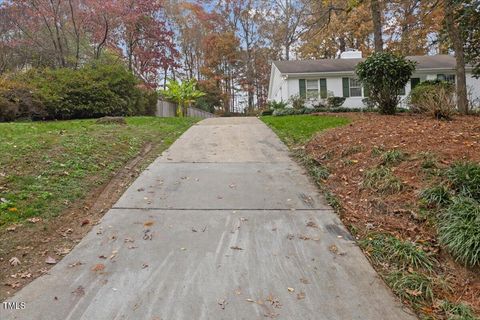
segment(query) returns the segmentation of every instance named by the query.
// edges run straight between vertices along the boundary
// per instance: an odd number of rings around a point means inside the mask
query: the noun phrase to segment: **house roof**
[[[274,65],[278,68],[280,72],[286,74],[319,73],[326,72],[324,73],[333,72],[353,72],[357,64],[366,59],[360,58],[355,58],[353,59],[332,59],[310,60],[282,61],[273,61]],[[455,57],[448,55],[437,55],[433,56],[406,56],[407,59],[417,62],[416,70],[443,69],[455,69],[456,64]]]

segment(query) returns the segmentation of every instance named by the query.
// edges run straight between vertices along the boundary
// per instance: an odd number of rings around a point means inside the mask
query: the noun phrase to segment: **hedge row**
[[[76,70],[64,68],[60,69],[31,69],[25,72],[7,76],[0,78],[0,121],[10,121],[18,119],[60,119],[93,118],[105,116],[150,115],[155,112],[157,96],[156,92],[142,87],[136,77],[125,68],[123,64],[105,60],[100,60]]]

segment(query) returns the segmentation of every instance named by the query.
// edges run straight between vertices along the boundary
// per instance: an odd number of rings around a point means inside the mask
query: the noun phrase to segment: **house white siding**
[[[480,78],[478,79],[474,78],[469,74],[468,73],[466,81],[467,87],[467,92],[469,96],[470,103],[476,108],[480,108]]]

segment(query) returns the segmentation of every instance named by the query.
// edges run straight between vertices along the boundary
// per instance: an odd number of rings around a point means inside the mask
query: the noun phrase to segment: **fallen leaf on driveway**
[[[301,300],[305,298],[305,293],[303,292],[301,292],[297,294],[297,299],[300,300]]]
[[[233,246],[231,247],[230,248],[230,249],[237,250],[245,250],[242,248],[237,246]]]
[[[293,288],[289,287],[286,289],[290,292],[294,292],[296,290]]]
[[[309,284],[309,281],[308,280],[304,278],[300,278],[300,282],[304,284]]]
[[[338,252],[338,249],[336,245],[332,245],[329,247],[329,251],[335,254]]]
[[[12,266],[16,266],[20,264],[21,263],[19,259],[16,257],[12,257],[9,261],[9,262]]]
[[[154,223],[154,221],[150,221],[152,220],[144,222],[144,227],[149,227],[153,225]]]
[[[57,263],[56,259],[55,259],[50,256],[48,256],[45,261],[47,264],[55,264]]]
[[[95,272],[102,271],[105,269],[105,265],[100,263],[101,264],[96,264],[91,270]]]
[[[111,256],[108,258],[111,260],[115,258],[118,252],[118,250],[113,250]]]
[[[318,226],[314,221],[311,221],[307,222],[306,226],[309,227],[314,228],[318,228]]]
[[[80,296],[80,297],[85,295],[85,291],[83,286],[78,286],[72,293],[78,296]]]
[[[226,306],[228,303],[225,299],[220,299],[222,300],[218,300],[218,304],[219,304],[222,310],[224,310]]]
[[[83,264],[82,262],[78,261],[74,263],[68,265],[69,268],[70,266],[70,268],[78,266]]]

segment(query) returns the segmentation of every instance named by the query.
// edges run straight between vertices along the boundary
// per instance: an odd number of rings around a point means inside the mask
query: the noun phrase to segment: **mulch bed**
[[[336,115],[353,119],[350,125],[333,129],[319,134],[307,144],[306,151],[320,163],[328,168],[331,174],[324,184],[339,200],[341,205],[340,215],[345,225],[356,230],[360,238],[371,232],[387,232],[400,238],[418,242],[432,243],[430,249],[440,262],[437,266],[441,275],[447,279],[452,288],[452,292],[442,293],[443,297],[455,302],[463,301],[469,304],[480,314],[480,268],[468,269],[455,262],[449,254],[438,244],[435,226],[421,217],[418,196],[420,191],[430,186],[435,181],[422,166],[423,156],[426,152],[433,154],[439,167],[445,168],[458,161],[469,161],[480,162],[480,117],[457,116],[451,121],[439,121],[423,116],[407,114],[391,116],[384,116],[372,113],[364,114],[345,113]],[[369,189],[362,187],[365,172],[381,163],[381,158],[371,153],[375,149],[391,150],[397,149],[407,154],[407,159],[393,167],[393,173],[407,186],[400,192],[389,195],[381,195]]]

